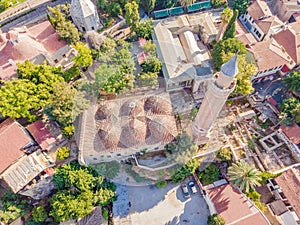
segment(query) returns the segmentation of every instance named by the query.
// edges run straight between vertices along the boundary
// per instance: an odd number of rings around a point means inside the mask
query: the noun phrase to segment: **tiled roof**
[[[276,41],[285,48],[285,49],[294,61],[298,64],[300,63],[300,22],[296,22],[292,23],[285,29],[281,31],[273,36]]]
[[[268,70],[269,69],[283,65],[285,65],[290,69],[291,69],[295,66],[295,62],[293,60],[283,48],[272,38],[272,39],[256,43],[247,48],[253,55],[254,57],[259,70],[260,71]]]
[[[231,185],[227,184],[228,185],[223,185],[213,189],[207,190],[208,193],[215,206],[216,210],[225,220],[226,224],[243,225],[271,225],[268,221],[253,204],[242,195],[238,190],[233,188]]]
[[[296,123],[294,124],[292,125],[294,126],[281,126],[280,128],[289,138],[293,143],[298,145],[299,143],[300,145],[300,128]]]
[[[31,142],[30,138],[20,126],[17,122],[12,119],[8,119],[1,123],[0,126],[0,174],[8,167],[23,155],[22,148]]]
[[[43,22],[28,28],[22,27],[15,28],[7,33],[1,34],[0,41],[0,79],[5,79],[3,80],[11,79],[14,74],[16,74],[16,68],[17,70],[16,62],[22,62],[27,59],[30,59],[40,54],[51,54],[66,45],[65,41],[58,41],[58,35],[52,26],[48,21]]]
[[[257,0],[255,1],[253,1],[250,6],[249,6],[247,10],[250,16],[255,20],[257,20],[264,17],[272,16],[272,14],[266,2],[267,1]]]
[[[297,214],[300,219],[300,188],[299,190],[300,184],[300,177],[299,175],[300,171],[299,167],[297,167],[288,170],[278,177],[275,180],[293,208],[294,210]]]
[[[43,150],[47,150],[48,147],[54,143],[55,143],[55,139],[46,127],[44,123],[43,122],[39,120],[27,126],[26,128],[31,134],[42,149]]]

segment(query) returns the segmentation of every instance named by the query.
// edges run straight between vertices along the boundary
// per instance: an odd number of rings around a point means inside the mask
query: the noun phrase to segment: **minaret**
[[[236,82],[235,76],[238,72],[237,54],[229,60],[229,61],[222,65],[220,72],[216,73],[212,79],[208,82],[207,86],[207,90],[205,96],[201,105],[198,113],[192,125],[193,135],[193,139],[195,143],[202,143],[206,142],[209,138],[209,132],[214,122],[218,116],[228,97],[230,93],[234,90]]]

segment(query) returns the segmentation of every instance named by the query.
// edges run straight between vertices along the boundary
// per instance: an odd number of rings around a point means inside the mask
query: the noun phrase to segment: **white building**
[[[81,32],[84,32],[92,30],[97,30],[103,26],[100,22],[96,7],[95,6],[90,0],[72,0],[70,8],[70,12],[72,19],[74,23]]]
[[[271,36],[279,32],[282,28],[284,24],[283,23],[278,17],[273,15],[268,6],[266,2],[261,0],[256,0],[248,7],[247,12],[239,17],[240,20],[246,29],[254,35],[254,36],[258,41],[267,40],[271,38]]]

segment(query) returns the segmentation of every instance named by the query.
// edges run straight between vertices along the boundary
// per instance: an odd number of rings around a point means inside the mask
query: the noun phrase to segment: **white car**
[[[181,187],[184,197],[185,198],[187,199],[190,198],[190,195],[186,184],[182,184]]]
[[[192,181],[191,180],[188,184],[191,189],[192,193],[194,194],[198,193],[197,189],[194,182]]]

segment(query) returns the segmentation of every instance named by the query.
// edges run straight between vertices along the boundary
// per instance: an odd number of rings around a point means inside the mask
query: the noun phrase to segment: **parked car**
[[[194,182],[192,181],[191,180],[188,184],[193,194],[196,194],[198,192]]]
[[[181,187],[184,197],[185,198],[187,199],[190,198],[190,195],[186,184],[182,184]]]

